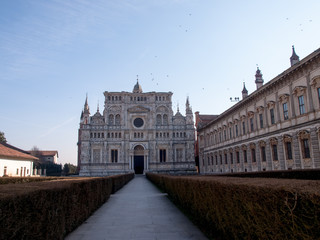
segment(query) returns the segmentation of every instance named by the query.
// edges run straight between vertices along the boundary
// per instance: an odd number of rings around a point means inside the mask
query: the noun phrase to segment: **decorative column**
[[[278,152],[278,158],[281,171],[282,170],[286,170],[285,158],[284,153],[285,155],[283,144],[283,138],[284,137],[280,136],[278,138],[278,146],[277,144]]]
[[[294,133],[292,139],[293,137],[293,152],[294,158],[296,169],[301,169],[302,167],[301,160],[300,149],[299,142],[298,133]]]
[[[268,141],[266,141],[266,147],[265,145],[266,155],[267,166],[266,170],[270,171],[273,170],[272,167],[272,159],[270,146],[270,142]]]
[[[262,171],[261,162],[261,157],[260,144],[258,143],[255,144],[256,148],[256,157],[257,167],[258,171]]]
[[[320,133],[320,127],[316,128],[312,128],[310,132],[311,147],[311,151],[313,162],[314,169],[315,168],[320,168],[320,151],[319,147]]]
[[[132,170],[133,168],[133,156],[131,152],[130,156],[129,165],[129,169]]]

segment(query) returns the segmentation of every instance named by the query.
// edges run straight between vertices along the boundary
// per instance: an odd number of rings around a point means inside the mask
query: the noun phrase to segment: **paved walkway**
[[[92,240],[109,239],[113,240],[140,239],[149,239],[147,240],[158,239],[168,240],[191,239],[198,240],[207,239],[197,227],[191,223],[189,219],[183,215],[177,207],[167,198],[166,194],[162,193],[150,182],[143,176],[137,176],[120,190],[111,196],[108,201],[91,216],[88,220],[65,238],[68,240],[83,240],[88,239]]]

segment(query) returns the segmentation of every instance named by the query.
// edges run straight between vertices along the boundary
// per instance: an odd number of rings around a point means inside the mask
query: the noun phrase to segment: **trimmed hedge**
[[[320,239],[320,181],[257,178],[203,177],[196,176],[182,177],[152,174],[147,174],[148,179],[153,182],[168,194],[171,199],[186,212],[199,227],[204,232],[210,237],[226,239]]]
[[[259,178],[281,178],[294,179],[315,180],[320,180],[320,170],[318,169],[300,169],[296,170],[286,170],[270,171],[252,172],[232,173],[223,174],[209,175],[205,175],[208,176],[219,176],[238,177]]]
[[[1,184],[18,183],[23,183],[34,182],[51,181],[49,180],[63,179],[63,177],[0,177],[0,186]]]
[[[134,174],[125,174],[109,177],[85,178],[71,178],[59,180],[54,180],[46,182],[36,182],[17,184],[8,184],[0,186],[0,224],[1,228],[0,235],[0,239],[62,239],[82,223],[109,198],[110,194],[119,189],[133,178]]]

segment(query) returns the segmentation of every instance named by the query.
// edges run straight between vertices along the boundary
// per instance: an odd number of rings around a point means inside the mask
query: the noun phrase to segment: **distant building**
[[[20,149],[8,144],[4,143],[0,143],[0,176],[10,176],[14,177],[14,176],[18,177],[19,176],[23,177],[28,176],[32,176],[33,174],[33,161],[37,161],[39,159],[31,155],[26,151]]]
[[[50,150],[46,151],[40,150],[42,151],[29,151],[30,154],[39,158],[40,162],[50,162],[56,164],[57,164],[58,160],[58,151],[54,150],[48,151]]]
[[[320,168],[320,83],[320,48],[300,61],[294,49],[290,59],[291,67],[264,85],[261,70],[257,69],[255,77],[255,82],[258,89],[249,95],[244,85],[242,100],[209,122],[197,126],[199,161],[201,173],[217,173],[263,171]]]
[[[172,92],[150,92],[144,93],[138,81],[131,92],[104,92],[105,100],[103,114],[100,113],[98,108],[96,113],[91,117],[88,104],[86,99],[80,122],[78,146],[78,166],[80,169],[80,175],[85,176],[100,176],[131,172],[139,174],[146,172],[179,173],[195,172],[194,151],[194,145],[195,133],[192,109],[190,108],[189,99],[186,100],[185,117],[180,113],[179,108],[176,114],[173,114],[172,107]]]
[[[200,114],[200,112],[198,111],[196,112],[195,113],[195,125],[197,129],[200,128],[204,126],[210,122],[218,117],[220,115],[216,115]],[[195,145],[195,159],[196,165],[198,172],[200,171],[199,166],[199,133],[197,132],[196,140]]]

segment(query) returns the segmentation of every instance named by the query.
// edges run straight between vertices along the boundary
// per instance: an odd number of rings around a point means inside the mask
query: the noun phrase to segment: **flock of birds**
[[[159,85],[159,81],[155,81],[156,79],[154,74],[152,73],[150,73],[151,77],[151,80],[153,83],[154,81],[157,86]],[[169,78],[169,74],[165,74],[167,75],[164,77]],[[190,17],[193,15],[190,13],[187,15]],[[189,29],[184,29],[185,32],[188,32]],[[183,28],[183,26],[181,25],[179,25],[179,28]],[[154,58],[158,58],[157,54],[156,56],[155,54]]]
[[[303,27],[302,29],[303,24],[301,22],[299,25],[300,31],[303,31]],[[287,16],[286,20],[289,21],[289,18]],[[312,18],[311,20],[310,18],[309,23],[312,22]]]
[[[156,79],[154,74],[152,73],[150,73],[151,76],[151,80],[153,83],[154,81],[157,86],[159,85],[159,81],[155,81]],[[185,28],[184,26],[180,24],[179,27],[180,28],[184,30],[182,31],[188,32],[189,29]],[[300,29],[300,31],[303,31],[303,27],[302,29],[303,24],[301,22],[299,25]],[[166,78],[169,78],[169,74],[166,74]],[[191,13],[188,14],[190,18],[192,15]],[[154,58],[158,58],[157,54],[156,56],[155,54]],[[312,19],[310,19],[309,22],[310,24],[312,21]],[[289,21],[289,19],[287,16],[286,20]],[[205,90],[205,88],[202,88],[202,90]],[[228,88],[227,90],[229,90]]]

